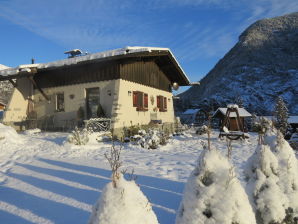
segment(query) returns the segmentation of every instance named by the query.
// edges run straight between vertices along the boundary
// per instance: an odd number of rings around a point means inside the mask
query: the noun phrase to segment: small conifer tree
[[[288,110],[286,105],[282,97],[280,96],[279,96],[276,101],[274,115],[275,115],[276,123],[275,125],[278,130],[284,135],[285,135],[288,127],[289,126],[288,121]]]

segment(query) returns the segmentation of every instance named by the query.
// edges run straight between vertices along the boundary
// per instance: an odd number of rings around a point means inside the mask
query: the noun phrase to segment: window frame
[[[56,103],[55,107],[57,108],[55,108],[56,110],[54,111],[59,112],[65,112],[65,99],[64,92],[59,92],[61,93],[56,93],[55,97]],[[58,105],[62,102],[59,100],[63,99],[63,104],[62,106]],[[59,97],[63,96],[62,97],[62,98]]]
[[[133,107],[136,107],[136,111],[148,111],[148,94],[140,91],[133,91],[133,95],[132,93],[133,99]]]
[[[160,112],[167,112],[167,97],[161,96],[163,95],[158,95],[157,98],[157,108],[158,108]]]

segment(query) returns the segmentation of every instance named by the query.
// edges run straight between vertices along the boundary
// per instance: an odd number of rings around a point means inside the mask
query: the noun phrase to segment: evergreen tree
[[[288,110],[286,105],[282,97],[280,96],[279,96],[276,101],[275,108],[275,112],[274,112],[276,123],[275,125],[277,129],[279,129],[282,134],[285,135],[288,127],[289,126],[288,121]]]

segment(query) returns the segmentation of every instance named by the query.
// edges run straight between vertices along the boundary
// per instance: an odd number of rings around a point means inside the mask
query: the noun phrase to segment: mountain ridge
[[[179,94],[181,100],[180,105],[202,108],[207,102],[212,103],[215,107],[220,106],[224,106],[229,103],[234,103],[238,100],[242,101],[244,106],[251,112],[264,115],[271,115],[274,109],[275,100],[278,96],[282,96],[287,104],[291,114],[298,114],[298,16],[298,12],[286,15],[269,19],[259,20],[251,25],[239,36],[239,40],[235,45],[214,67],[201,81],[201,85],[192,87],[183,93]],[[178,110],[185,109],[180,107],[176,107]]]

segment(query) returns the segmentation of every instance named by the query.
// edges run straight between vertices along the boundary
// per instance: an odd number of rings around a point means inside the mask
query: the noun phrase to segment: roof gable
[[[252,116],[248,111],[243,108],[238,108],[238,112],[240,117],[250,117]],[[213,115],[213,117],[218,116],[218,114],[226,115],[227,109],[228,108],[218,108]],[[236,117],[236,113],[235,112],[231,112],[230,115],[230,117]]]

